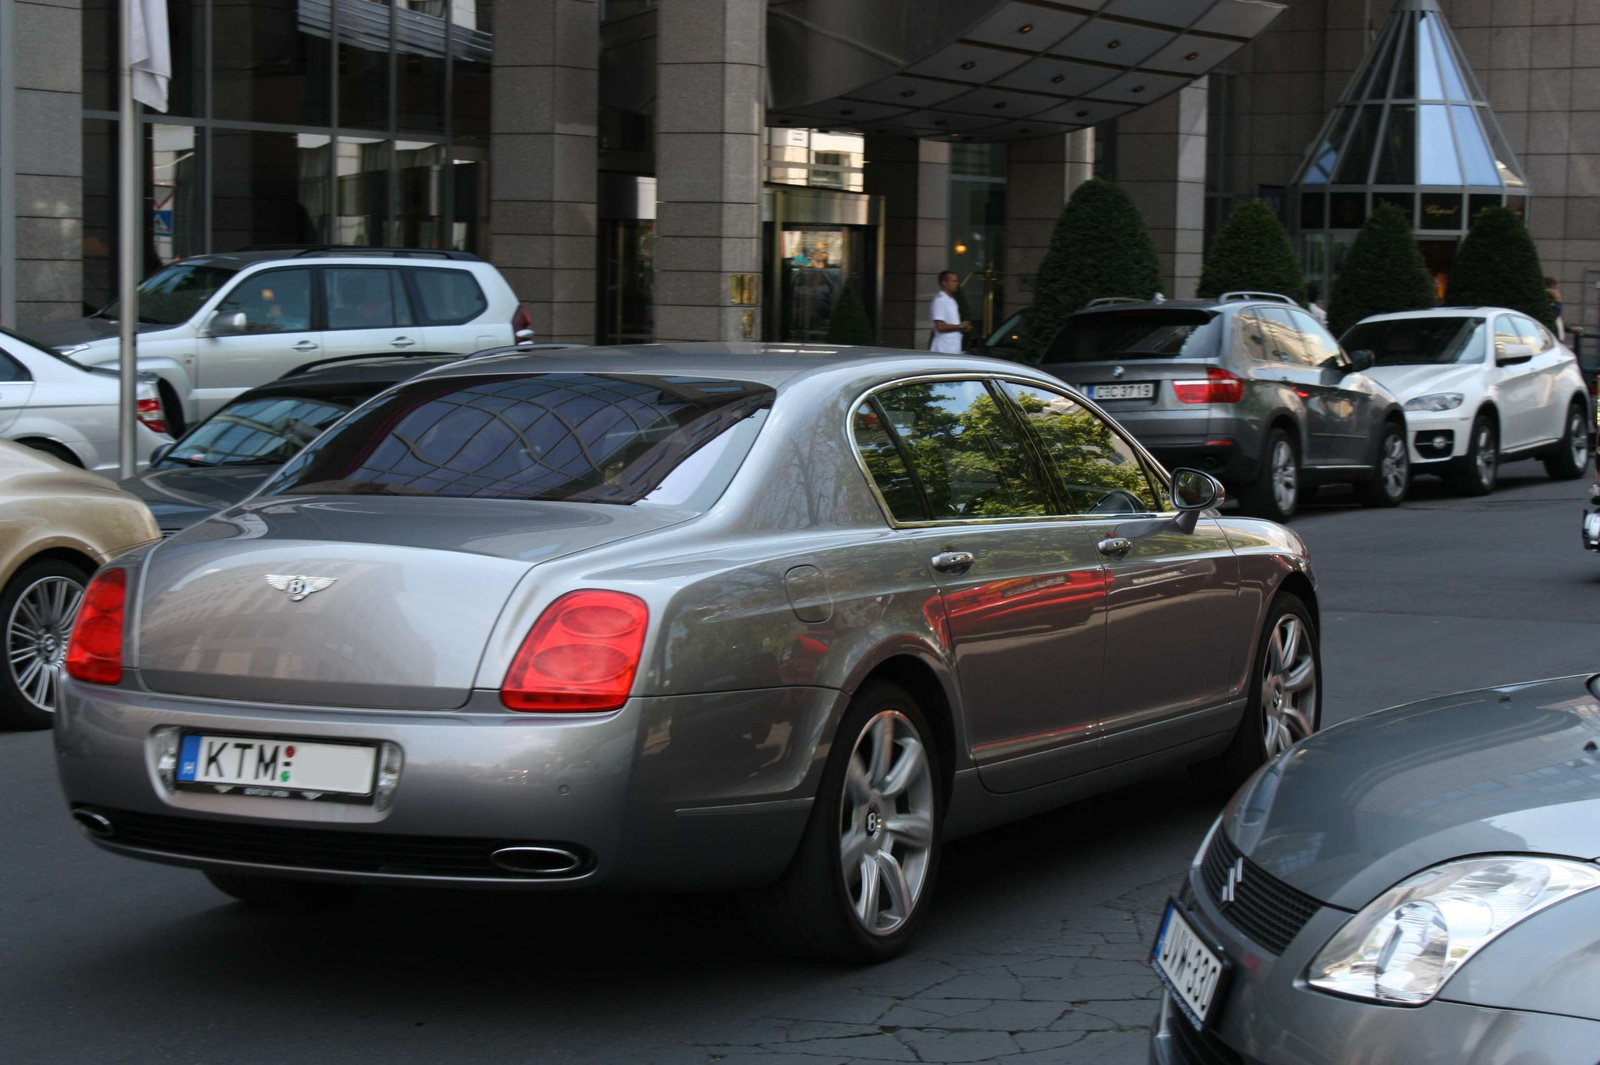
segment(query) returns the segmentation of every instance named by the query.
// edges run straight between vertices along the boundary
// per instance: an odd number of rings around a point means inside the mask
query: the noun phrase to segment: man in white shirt
[[[931,314],[933,333],[930,350],[942,353],[960,353],[963,348],[963,334],[971,331],[971,322],[960,320],[960,313],[953,295],[959,286],[956,272],[946,270],[939,275],[940,292],[933,298]]]

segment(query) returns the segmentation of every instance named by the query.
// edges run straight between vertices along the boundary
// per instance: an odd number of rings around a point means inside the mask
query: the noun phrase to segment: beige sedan
[[[6,664],[0,671],[0,728],[49,728],[59,691],[59,676],[79,602],[92,571],[111,558],[160,537],[154,517],[144,503],[101,476],[78,469],[22,445],[0,440],[0,621]]]

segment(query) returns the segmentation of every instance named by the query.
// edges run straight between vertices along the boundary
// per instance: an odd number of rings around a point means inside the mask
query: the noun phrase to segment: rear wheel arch
[[[899,653],[887,658],[873,666],[854,688],[858,690],[876,681],[884,681],[902,688],[916,700],[926,719],[934,741],[939,764],[939,782],[945,801],[950,797],[958,754],[953,703],[944,683],[931,666],[914,655]]]
[[[85,468],[82,458],[68,446],[48,437],[34,435],[17,438],[14,442],[59,459],[80,469]]]

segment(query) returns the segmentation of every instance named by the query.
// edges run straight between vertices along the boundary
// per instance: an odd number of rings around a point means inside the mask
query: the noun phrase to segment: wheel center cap
[[[880,831],[882,823],[881,818],[877,809],[874,807],[868,809],[865,820],[865,829],[868,835],[876,837]]]

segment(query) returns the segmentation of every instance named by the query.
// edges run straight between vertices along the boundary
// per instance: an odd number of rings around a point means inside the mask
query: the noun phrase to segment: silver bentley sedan
[[[1270,522],[1217,517],[1221,486],[1198,470],[1169,474],[1092,403],[1049,376],[1005,362],[916,352],[745,344],[591,349],[578,355],[509,353],[441,367],[377,395],[291,460],[250,499],[99,572],[78,615],[55,737],[60,773],[73,815],[96,844],[123,855],[199,868],[223,891],[252,903],[294,906],[336,899],[362,884],[425,884],[513,889],[741,889],[758,934],[780,951],[866,961],[902,950],[928,912],[943,842],[1180,764],[1223,792],[1317,727],[1320,712],[1318,604],[1304,545]]]

